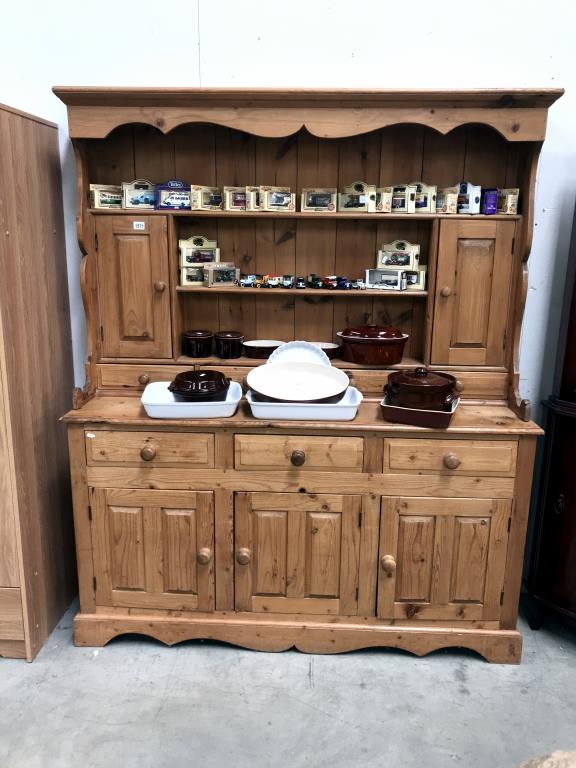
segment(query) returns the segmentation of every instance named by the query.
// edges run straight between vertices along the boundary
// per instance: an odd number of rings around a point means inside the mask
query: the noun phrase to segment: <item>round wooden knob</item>
[[[158,281],[154,283],[154,287],[155,291],[160,293],[164,291],[166,287],[166,283],[163,281]]]
[[[245,548],[242,548],[237,551],[236,558],[237,562],[241,565],[246,565],[250,562],[251,558],[251,554],[249,549]]]
[[[444,286],[441,290],[440,292],[443,297],[449,297],[451,294],[451,288],[448,286]]]
[[[140,454],[141,458],[145,461],[149,461],[153,460],[156,456],[156,449],[151,445],[146,445],[141,449]]]
[[[142,385],[147,385],[150,381],[150,376],[146,373],[142,373],[138,378],[138,382]]]
[[[460,466],[461,462],[459,458],[453,453],[446,453],[443,458],[443,463],[446,468],[452,470],[456,469]]]
[[[291,455],[290,458],[292,465],[297,466],[302,466],[305,462],[306,456],[304,451],[300,450],[294,450]]]
[[[385,573],[390,577],[395,573],[397,565],[395,558],[391,555],[384,555],[381,559],[381,566]]]
[[[463,382],[459,380],[456,380],[455,385],[455,390],[460,393],[461,392],[463,391],[465,387]]]
[[[212,558],[212,551],[208,548],[204,547],[199,549],[197,553],[197,562],[201,565],[205,565],[209,564]]]

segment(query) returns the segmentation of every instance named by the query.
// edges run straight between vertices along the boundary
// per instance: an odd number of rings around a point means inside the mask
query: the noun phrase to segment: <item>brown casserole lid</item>
[[[367,325],[366,326],[350,327],[337,334],[343,338],[358,340],[372,340],[374,341],[403,339],[405,336],[400,329],[391,326]]]
[[[447,388],[450,392],[454,387],[457,380],[453,376],[439,372],[429,370],[424,367],[419,367],[413,370],[403,370],[392,373],[389,378],[389,383],[411,389],[418,388],[430,388],[428,389]]]
[[[384,391],[392,406],[429,410],[450,411],[456,395],[454,391],[456,380],[452,375],[428,370],[424,367],[419,367],[413,370],[406,370],[396,371],[390,374]]]

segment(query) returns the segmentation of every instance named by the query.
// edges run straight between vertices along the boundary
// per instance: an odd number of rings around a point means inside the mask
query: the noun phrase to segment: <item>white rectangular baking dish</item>
[[[152,418],[171,419],[194,419],[231,417],[235,413],[242,395],[242,389],[239,383],[231,381],[225,400],[210,402],[186,402],[176,401],[168,388],[170,382],[153,382],[147,385],[142,395],[141,400],[148,416]]]
[[[364,398],[359,390],[350,386],[340,401],[336,403],[301,403],[279,402],[264,402],[253,399],[252,392],[248,390],[246,397],[254,417],[261,419],[292,420],[304,420],[349,421],[355,418],[358,407]]]

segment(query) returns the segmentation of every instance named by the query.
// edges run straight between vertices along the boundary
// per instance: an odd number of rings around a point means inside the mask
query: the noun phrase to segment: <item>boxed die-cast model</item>
[[[441,189],[437,194],[436,201],[436,213],[451,214],[456,214],[458,211],[458,204],[459,186],[454,186]]]
[[[407,290],[407,280],[406,271],[401,269],[376,269],[366,269],[366,287],[370,289],[393,290]]]
[[[212,241],[204,236],[198,235],[194,235],[186,239],[180,239],[178,242],[180,254],[180,265],[182,267],[194,264],[203,264],[216,262],[220,262],[220,250],[217,245],[217,241]]]
[[[392,211],[396,213],[415,213],[416,197],[417,190],[415,185],[408,184],[399,184],[393,186]]]
[[[223,190],[224,196],[224,210],[246,210],[247,195],[247,191],[245,187],[224,186]]]
[[[415,213],[436,213],[437,186],[433,185],[427,185],[420,181],[415,181],[410,184],[416,188],[415,205]]]
[[[136,179],[131,182],[122,182],[123,208],[153,209],[155,206],[156,195],[155,190],[155,184],[145,179]]]
[[[480,214],[481,190],[481,186],[472,184],[468,182],[461,182],[459,185],[459,189],[457,211],[460,214]]]
[[[338,210],[352,212],[376,212],[376,186],[368,184],[362,181],[356,181],[344,188],[344,192],[339,194],[338,199]]]
[[[123,197],[121,187],[116,185],[108,185],[90,184],[89,191],[90,207],[96,209],[122,208]]]
[[[418,268],[420,255],[420,245],[411,243],[404,240],[395,240],[395,241],[383,244],[378,252],[377,257],[376,268],[397,267],[414,270]]]
[[[301,195],[301,211],[318,212],[335,212],[337,203],[337,188],[303,188]]]
[[[175,178],[164,183],[156,185],[156,210],[191,210],[191,198],[190,185],[183,181]]]
[[[260,186],[260,202],[261,210],[266,211],[285,211],[292,212],[296,210],[295,201],[295,193],[291,193],[290,188],[282,187]]]

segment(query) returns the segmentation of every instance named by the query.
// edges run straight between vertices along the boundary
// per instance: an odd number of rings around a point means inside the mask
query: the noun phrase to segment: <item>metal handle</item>
[[[294,450],[291,455],[290,458],[292,465],[297,466],[302,466],[305,462],[306,456],[304,451],[300,450]]]
[[[242,548],[237,551],[236,558],[238,564],[242,565],[246,565],[250,563],[251,557],[251,553],[249,549],[245,548]]]
[[[146,373],[142,373],[138,378],[138,382],[142,385],[146,385],[150,382],[150,378],[149,374]]]
[[[156,456],[156,448],[151,445],[146,445],[141,449],[140,454],[142,460],[147,461],[152,461]]]
[[[446,286],[442,288],[440,292],[443,297],[449,297],[451,294],[451,288],[448,286]]]
[[[391,555],[383,555],[380,562],[382,568],[389,578],[395,573],[397,565],[395,558]]]
[[[163,281],[158,281],[154,283],[154,289],[155,291],[160,293],[164,291],[166,287],[166,283]]]
[[[443,458],[443,462],[444,466],[448,469],[455,470],[460,466],[461,462],[459,458],[453,453],[446,453]]]
[[[208,548],[204,547],[199,549],[197,553],[197,562],[201,565],[205,565],[209,564],[212,558],[212,551]]]

